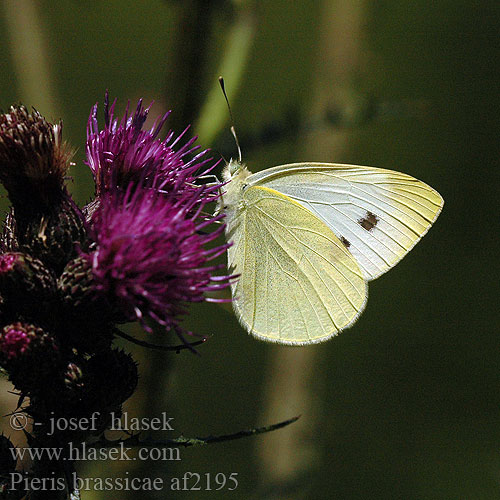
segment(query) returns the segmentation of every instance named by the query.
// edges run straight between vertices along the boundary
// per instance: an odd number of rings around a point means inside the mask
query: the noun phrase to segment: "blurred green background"
[[[500,338],[498,328],[498,192],[499,180],[498,117],[499,1],[252,0],[51,1],[3,0],[0,5],[0,108],[19,102],[35,107],[50,119],[63,118],[65,138],[77,149],[71,190],[81,205],[93,195],[92,180],[84,161],[85,128],[90,108],[108,88],[121,113],[127,101],[154,100],[153,116],[173,108],[169,126],[179,132],[190,122],[202,145],[229,157],[237,154],[229,130],[226,105],[217,85],[217,76],[224,75],[245,160],[253,171],[288,162],[309,160],[373,165],[403,171],[427,182],[443,195],[446,205],[435,227],[399,266],[370,285],[370,300],[359,322],[328,343],[305,348],[280,347],[259,342],[243,332],[229,308],[208,304],[193,307],[186,326],[213,338],[199,349],[201,355],[153,353],[122,343],[140,361],[141,385],[126,407],[131,416],[172,416],[174,431],[162,434],[167,438],[229,433],[301,415],[300,420],[286,429],[256,437],[181,451],[181,461],[89,462],[78,468],[83,477],[162,477],[166,486],[162,492],[84,492],[83,498],[254,499],[500,499]],[[170,491],[169,482],[189,471],[201,474],[200,491]],[[216,491],[215,474],[238,473],[238,489]],[[14,410],[16,398],[7,392],[12,388],[5,380],[1,386],[0,413]],[[21,443],[3,418],[0,429]]]

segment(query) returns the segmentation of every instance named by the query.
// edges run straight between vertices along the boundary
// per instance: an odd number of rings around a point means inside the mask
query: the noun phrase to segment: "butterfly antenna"
[[[231,122],[231,126],[230,129],[233,136],[234,137],[238,152],[238,162],[241,163],[242,161],[242,155],[240,145],[237,136],[234,124],[234,121],[229,101],[226,93],[225,88],[224,80],[222,76],[220,76],[219,79],[219,83],[226,101],[230,117]]]

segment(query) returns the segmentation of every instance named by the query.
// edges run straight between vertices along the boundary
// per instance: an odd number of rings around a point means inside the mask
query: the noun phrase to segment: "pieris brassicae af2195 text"
[[[229,271],[240,276],[232,285],[233,303],[236,314],[245,329],[259,339],[289,345],[305,345],[325,341],[354,323],[364,308],[367,298],[367,282],[377,278],[399,262],[425,234],[438,216],[444,203],[440,194],[424,183],[406,174],[384,169],[363,166],[323,163],[298,163],[278,166],[253,174],[240,162],[231,160],[224,169],[223,178],[227,183],[222,201],[226,217],[226,238],[234,244],[228,250]]]

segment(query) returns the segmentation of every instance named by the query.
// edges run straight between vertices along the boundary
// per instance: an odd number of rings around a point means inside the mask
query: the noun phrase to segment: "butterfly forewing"
[[[443,201],[439,193],[424,183],[406,174],[380,168],[336,164],[301,163],[279,166],[253,174],[248,179],[249,186],[263,186],[276,190],[298,202],[322,220],[335,234],[349,252],[353,255],[367,280],[375,279],[399,262],[428,230],[441,211]]]
[[[354,322],[366,303],[366,284],[358,264],[337,236],[313,213],[288,197],[272,189],[257,186],[244,189],[241,214],[231,224],[231,237],[234,245],[227,252],[231,271],[241,275],[233,286],[234,306],[241,322],[250,332],[261,339],[294,345],[307,344],[326,340]]]

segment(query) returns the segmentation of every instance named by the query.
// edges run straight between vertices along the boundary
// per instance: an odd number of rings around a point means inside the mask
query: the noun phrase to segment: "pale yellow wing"
[[[243,207],[236,220],[232,220],[230,236],[234,243],[228,252],[230,271],[241,275],[233,286],[234,308],[241,323],[250,333],[260,339],[290,345],[300,345],[320,342],[328,339],[350,325],[357,319],[365,304],[367,296],[366,284],[358,264],[335,234],[316,216],[303,206],[277,191],[264,187],[251,187],[244,190],[242,200]]]
[[[439,193],[423,182],[407,174],[380,168],[362,166],[311,162],[277,166],[251,175],[246,182],[251,186],[265,186],[278,191],[297,201],[319,217],[342,241],[357,261],[367,280],[375,279],[398,263],[426,233],[438,216],[444,203]]]

